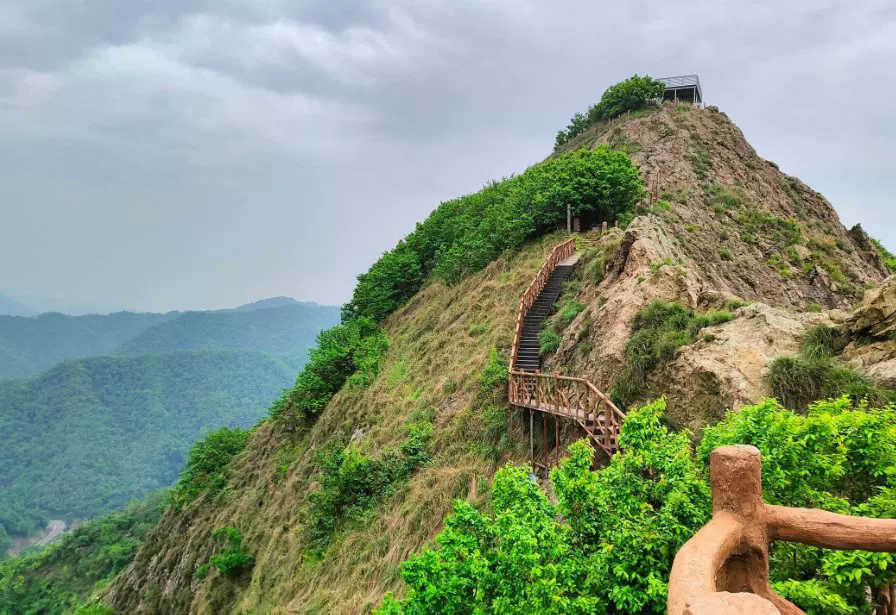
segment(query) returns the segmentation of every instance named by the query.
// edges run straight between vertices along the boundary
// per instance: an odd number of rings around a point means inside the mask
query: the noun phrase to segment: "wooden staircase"
[[[559,430],[557,423],[559,418],[575,421],[588,435],[591,442],[610,456],[619,450],[618,438],[625,415],[587,377],[583,378],[541,373],[538,337],[544,323],[578,259],[575,249],[575,239],[571,238],[555,247],[521,299],[511,354],[508,392],[510,404],[515,408],[528,410],[530,419],[530,438],[534,438],[534,411],[542,414],[542,431],[544,443],[544,464],[536,464],[534,457],[534,439],[532,445],[533,465],[541,465],[547,470],[547,416],[554,416],[556,450],[559,454]]]
[[[558,264],[548,278],[544,287],[524,317],[523,326],[521,331],[516,363],[517,370],[534,372],[540,369],[540,353],[539,334],[542,329],[545,319],[550,315],[553,305],[561,293],[563,285],[570,275],[575,264],[578,260],[578,254],[574,254]]]

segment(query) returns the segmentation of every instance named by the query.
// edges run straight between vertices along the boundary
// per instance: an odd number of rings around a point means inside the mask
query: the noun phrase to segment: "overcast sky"
[[[334,304],[348,299],[355,277],[443,200],[479,189],[486,181],[520,171],[549,154],[555,133],[574,114],[596,101],[606,87],[635,73],[663,76],[699,72],[707,101],[728,113],[759,152],[830,198],[847,225],[861,221],[867,230],[896,248],[893,175],[896,170],[896,4],[889,0],[660,1],[530,0],[127,0],[0,0],[0,292],[21,298],[54,296],[67,302],[156,311],[225,307],[276,294]]]

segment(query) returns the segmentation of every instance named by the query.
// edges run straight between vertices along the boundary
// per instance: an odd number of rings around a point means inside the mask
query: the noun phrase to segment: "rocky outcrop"
[[[843,355],[850,365],[880,385],[889,388],[896,389],[896,276],[892,276],[881,286],[867,292],[862,303],[847,320],[842,329],[854,339],[844,350]]]
[[[884,284],[867,292],[861,304],[850,317],[847,323],[848,331],[854,335],[867,336],[878,338],[887,338],[896,334],[896,276],[891,276]]]
[[[665,394],[674,422],[695,428],[722,415],[726,409],[754,402],[770,392],[763,383],[763,374],[774,357],[799,354],[804,330],[815,324],[837,325],[845,312],[851,312],[867,287],[881,284],[889,274],[862,228],[846,229],[825,197],[759,157],[725,113],[686,106],[665,106],[654,115],[592,128],[569,147],[573,149],[607,144],[628,151],[641,168],[650,197],[626,231],[616,231],[583,250],[580,302],[588,307],[563,332],[563,340],[556,354],[543,363],[545,371],[585,374],[603,390],[611,389],[623,368],[634,315],[655,300],[676,301],[700,313],[724,308],[734,297],[754,304],[738,311],[735,321],[705,330],[697,344],[681,349],[672,363],[652,373],[646,398]],[[600,272],[594,271],[595,261],[607,262]]]
[[[700,340],[679,350],[674,361],[663,367],[651,378],[651,389],[664,392],[670,409],[669,418],[675,424],[697,431],[702,426],[720,420],[727,409],[735,409],[772,395],[764,377],[768,367],[776,357],[799,354],[806,329],[818,325],[831,326],[835,324],[830,315],[793,312],[757,303],[736,310],[733,321],[704,329]]]

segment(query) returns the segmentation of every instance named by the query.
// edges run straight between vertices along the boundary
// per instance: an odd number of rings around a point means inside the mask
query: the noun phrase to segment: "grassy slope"
[[[490,413],[477,378],[493,346],[507,354],[519,298],[558,236],[550,237],[531,245],[510,260],[500,260],[452,288],[433,282],[384,324],[392,342],[376,382],[368,389],[345,388],[329,405],[309,435],[292,445],[266,423],[254,434],[247,450],[233,466],[230,493],[217,503],[200,502],[181,514],[168,512],[131,569],[115,582],[111,600],[119,612],[134,612],[141,602],[148,612],[185,612],[191,603],[196,613],[241,613],[247,610],[268,613],[359,613],[379,603],[386,590],[399,590],[398,567],[407,555],[419,549],[438,530],[455,497],[476,499],[503,457],[496,442],[507,421],[503,403]],[[425,417],[436,425],[430,447],[432,461],[359,528],[335,539],[321,562],[303,561],[304,541],[300,513],[313,478],[313,450],[332,442],[346,443],[354,436],[372,453],[400,442],[407,436],[402,425]],[[216,576],[205,579],[192,596],[189,588],[192,572],[210,550],[210,531],[228,523],[244,532],[249,550],[258,558],[251,580],[238,585]],[[165,595],[164,584],[174,579],[172,592]]]

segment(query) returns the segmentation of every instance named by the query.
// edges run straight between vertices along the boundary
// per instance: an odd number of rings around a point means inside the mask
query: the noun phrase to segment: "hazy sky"
[[[549,154],[555,132],[597,99],[606,87],[634,73],[662,76],[699,72],[707,101],[728,113],[759,152],[830,198],[846,225],[861,221],[867,230],[896,248],[892,177],[896,168],[896,5],[890,0],[661,1],[531,0],[257,0],[0,0],[0,293],[63,298],[69,302],[151,310],[223,307],[278,294],[333,304],[347,300],[356,276],[443,200],[478,189],[487,181],[521,170]]]

